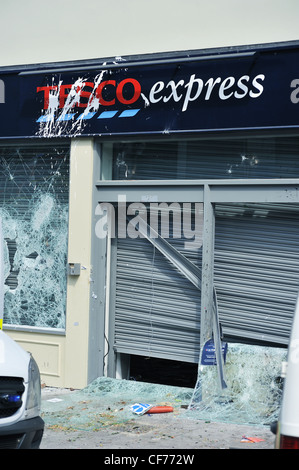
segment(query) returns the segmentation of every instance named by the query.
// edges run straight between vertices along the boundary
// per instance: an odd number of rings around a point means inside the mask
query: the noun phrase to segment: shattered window
[[[53,328],[65,328],[66,272],[68,221],[69,167],[69,146],[39,146],[0,147],[0,215],[2,220],[4,244],[4,273],[5,287],[4,310],[4,323],[9,324]]]

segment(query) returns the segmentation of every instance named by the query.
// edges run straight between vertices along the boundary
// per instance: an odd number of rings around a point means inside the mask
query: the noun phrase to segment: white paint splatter
[[[73,84],[68,94],[62,109],[59,108],[59,99],[61,87],[63,85],[63,81],[61,79],[56,87],[54,83],[54,79],[52,79],[52,83],[53,89],[49,91],[49,103],[48,107],[44,112],[40,121],[40,125],[36,135],[42,137],[59,137],[67,134],[74,137],[82,134],[84,129],[88,123],[88,114],[97,112],[100,105],[96,92],[98,85],[103,81],[103,77],[108,70],[104,70],[94,78],[94,87],[91,93],[86,107],[80,115],[73,110],[79,104],[81,91],[88,79],[80,77]],[[105,66],[106,62],[102,65]]]

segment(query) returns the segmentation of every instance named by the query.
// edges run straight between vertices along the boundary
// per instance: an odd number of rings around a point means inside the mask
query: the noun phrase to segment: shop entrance
[[[216,350],[222,334],[225,340],[258,344],[287,345],[295,299],[299,284],[299,228],[298,224],[299,202],[296,180],[281,180],[277,183],[270,180],[240,181],[219,181],[212,182],[192,181],[171,183],[143,182],[126,183],[114,182],[99,183],[102,210],[105,205],[113,208],[109,215],[114,217],[113,235],[108,242],[110,279],[109,308],[106,312],[106,330],[109,347],[107,372],[108,376],[128,378],[130,374],[130,358],[151,358],[168,361],[169,365],[184,363],[197,365],[200,358],[201,346],[213,336]],[[220,379],[225,380],[222,366],[218,363]],[[120,215],[125,228],[119,224]],[[164,224],[168,220],[168,233]],[[160,212],[157,220],[155,211]]]

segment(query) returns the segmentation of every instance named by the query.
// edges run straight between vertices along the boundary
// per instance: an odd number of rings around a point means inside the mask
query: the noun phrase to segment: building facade
[[[4,240],[5,286],[4,329],[37,358],[46,385],[81,388],[98,376],[127,377],[131,356],[146,356],[198,364],[203,344],[212,337],[220,344],[220,324],[224,341],[287,347],[299,277],[299,163],[298,112],[299,80],[297,69],[299,46],[296,41],[271,44],[113,58],[109,59],[4,67],[0,70],[1,98],[1,214]]]
[[[213,336],[217,356],[222,341],[287,347],[299,277],[298,196],[299,170],[298,113],[299,99],[297,1],[251,2],[245,13],[234,0],[224,3],[180,2],[151,2],[150,10],[136,0],[107,4],[91,1],[84,9],[81,2],[52,2],[51,9],[33,0],[2,6],[0,25],[3,48],[0,60],[0,211],[4,244],[4,296],[3,329],[36,357],[45,385],[81,388],[99,376],[127,377],[132,358],[144,356],[198,365],[204,344]]]

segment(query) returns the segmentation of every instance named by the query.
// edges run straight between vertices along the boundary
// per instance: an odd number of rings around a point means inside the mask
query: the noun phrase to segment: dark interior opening
[[[198,368],[197,364],[150,357],[137,356],[131,355],[130,362],[130,379],[133,380],[158,384],[191,388],[195,387],[197,378]]]

